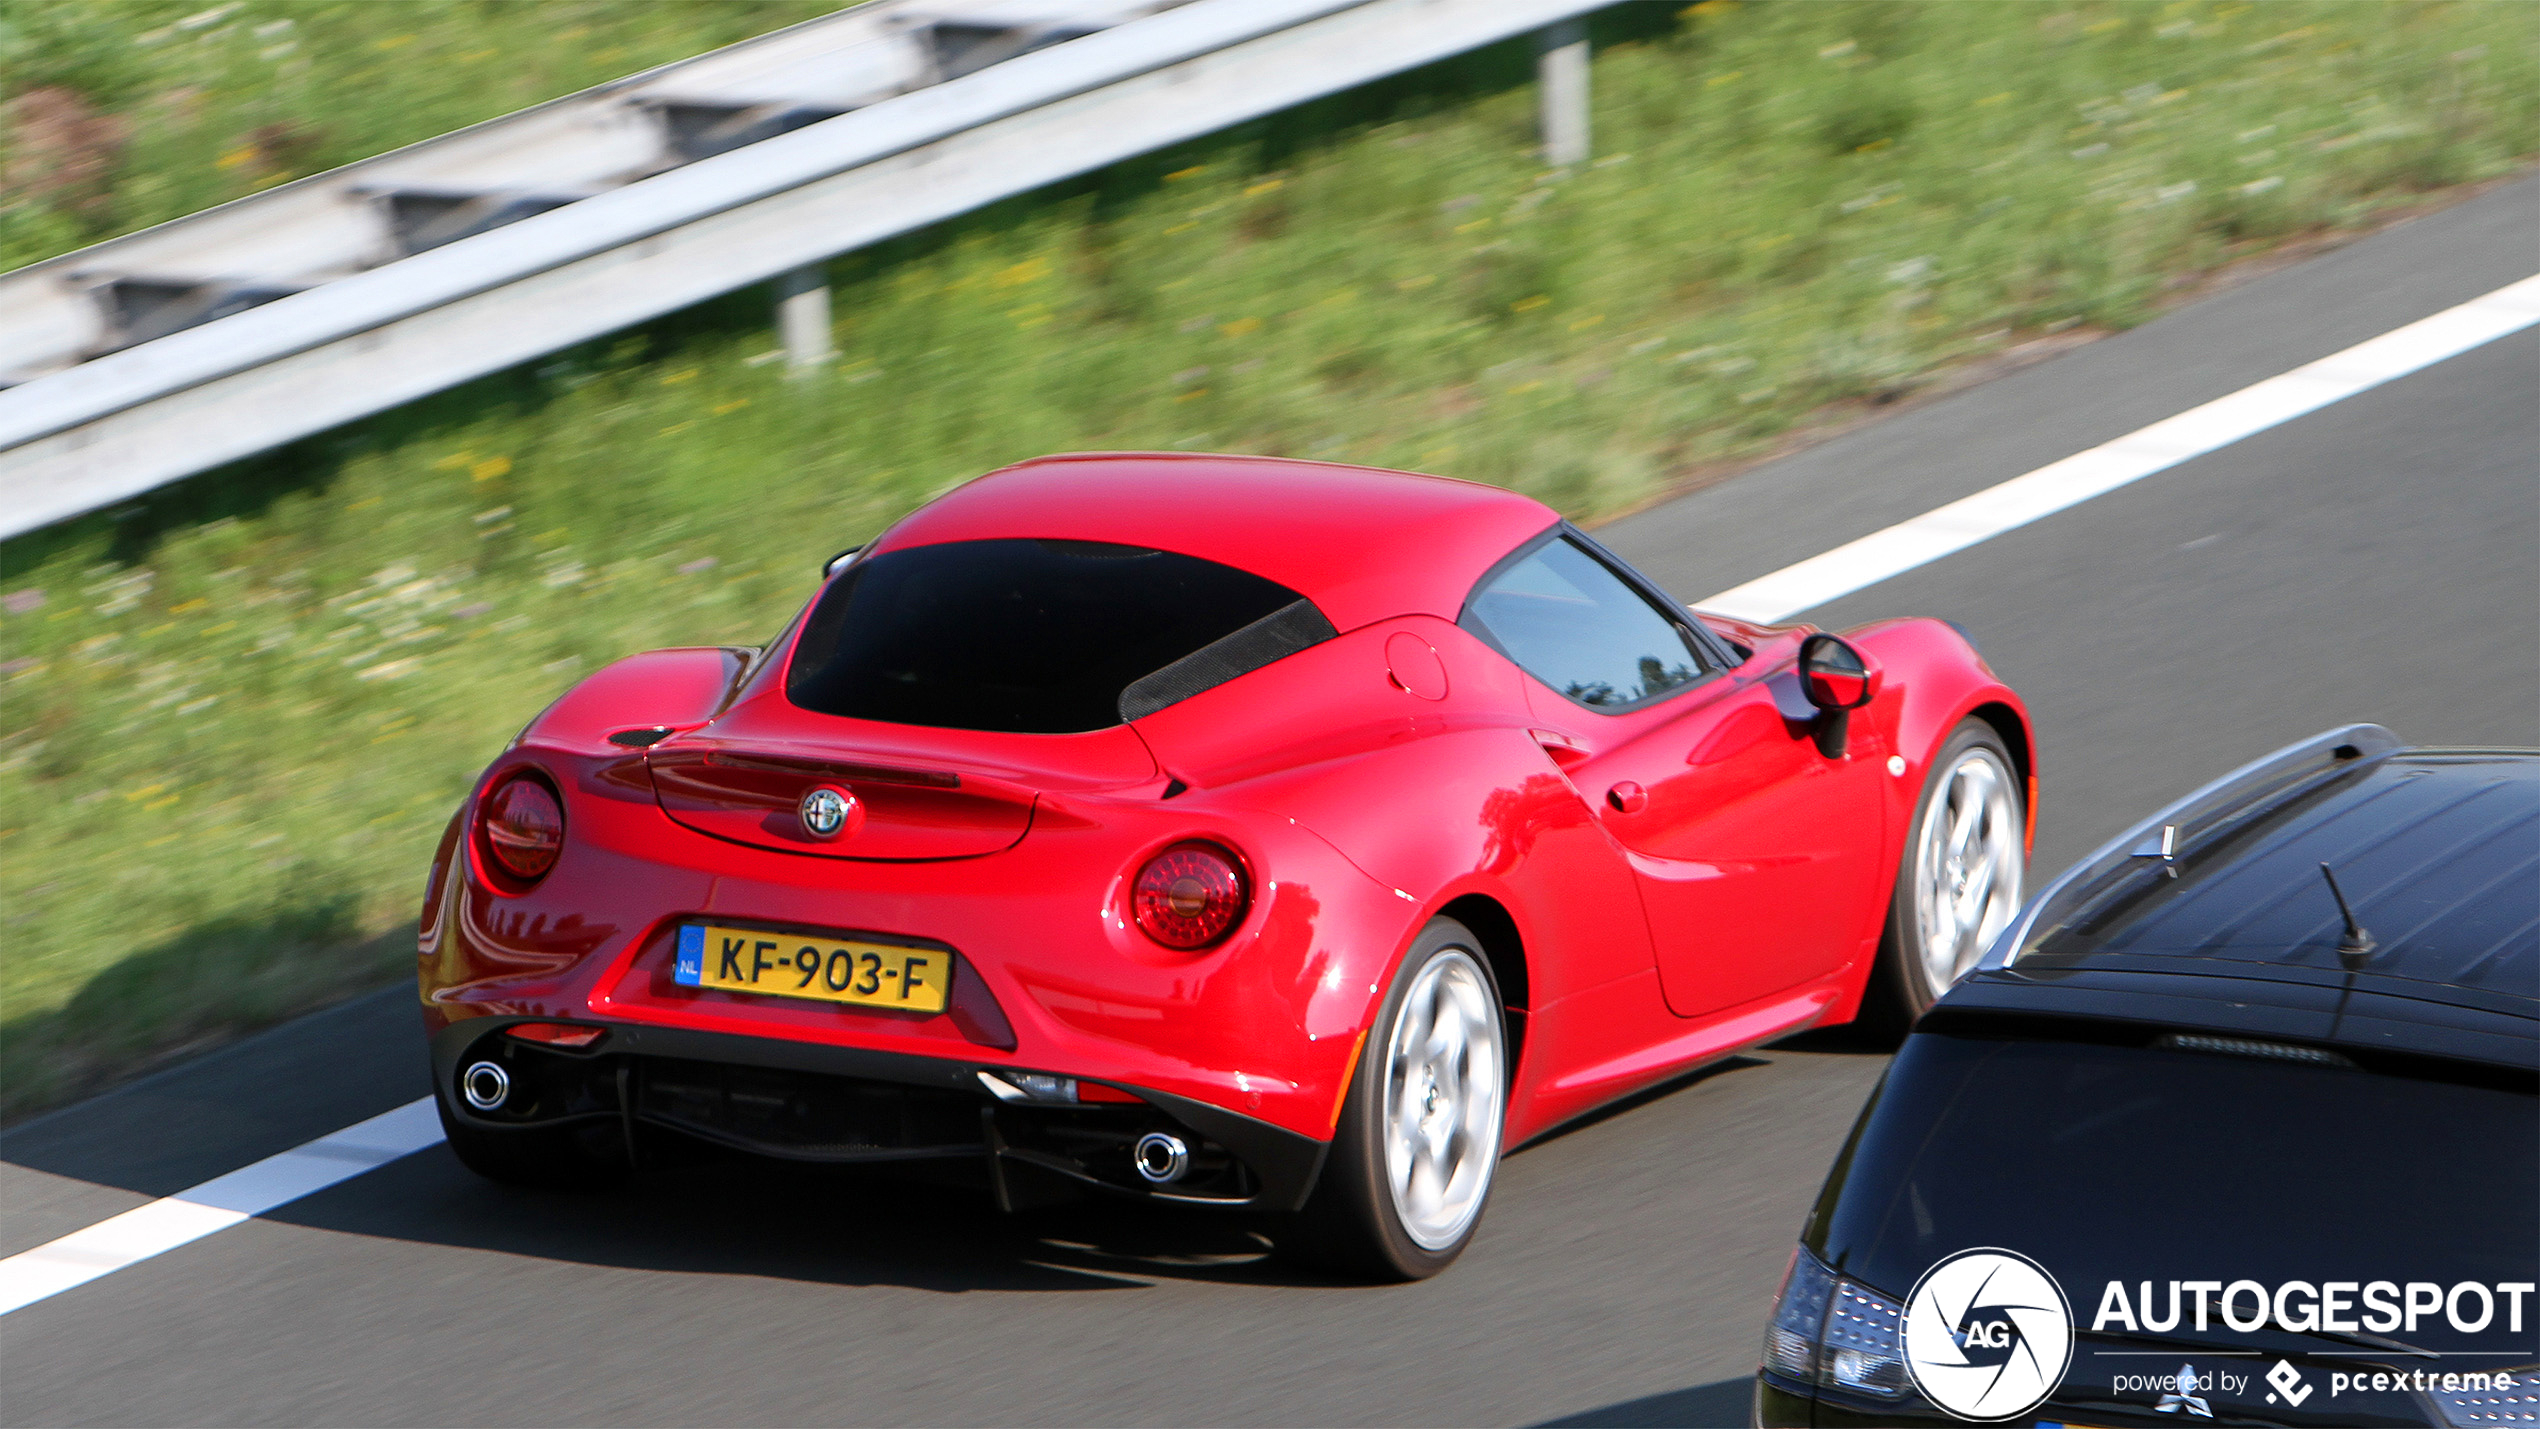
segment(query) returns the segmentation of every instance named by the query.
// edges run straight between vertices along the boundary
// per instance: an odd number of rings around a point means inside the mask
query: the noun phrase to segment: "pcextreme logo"
[[[2056,1390],[2069,1368],[2074,1350],[2070,1306],[2057,1282],[2041,1265],[2025,1256],[1998,1247],[1963,1250],[1938,1262],[1920,1278],[1907,1300],[1903,1334],[1907,1373],[1926,1398],[1956,1418],[1981,1422],[2010,1419],[2027,1413]]]

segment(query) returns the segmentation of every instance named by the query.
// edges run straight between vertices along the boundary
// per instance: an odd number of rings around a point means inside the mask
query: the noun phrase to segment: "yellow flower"
[[[472,480],[479,483],[493,480],[509,474],[513,465],[509,456],[497,455],[474,463],[471,469]]]
[[[1220,325],[1221,334],[1229,338],[1240,338],[1259,330],[1262,326],[1261,320],[1254,317],[1242,317]]]
[[[1538,294],[1517,300],[1511,306],[1512,311],[1521,313],[1535,310],[1549,305],[1550,300],[1547,296]]]

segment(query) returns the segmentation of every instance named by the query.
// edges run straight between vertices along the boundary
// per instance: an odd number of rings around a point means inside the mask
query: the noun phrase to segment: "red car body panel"
[[[653,651],[602,669],[548,708],[487,771],[442,840],[420,928],[421,1001],[437,1047],[474,1019],[527,1017],[663,1028],[1057,1073],[1189,1100],[1318,1142],[1330,1138],[1355,1056],[1400,957],[1431,917],[1454,912],[1488,943],[1516,1040],[1508,1145],[1693,1065],[1801,1026],[1850,1018],[1862,997],[1927,759],[1970,714],[1994,720],[2034,783],[2025,707],[1951,626],[1911,619],[1851,631],[1879,686],[1838,760],[1819,753],[1793,669],[1804,628],[1701,618],[1747,659],[1671,697],[1613,716],[1570,703],[1455,622],[1478,578],[1559,520],[1550,509],[1497,487],[1321,464],[1224,457],[1113,456],[1046,459],[982,477],[901,521],[872,550],[1016,536],[1140,545],[1201,557],[1272,579],[1313,600],[1340,634],[1128,724],[1081,735],[1010,734],[896,725],[814,713],[787,703],[783,677],[801,619],[766,649]],[[670,971],[678,925],[705,918],[923,942],[957,954],[952,1007],[933,1017],[676,985]],[[1129,885],[1148,858],[1191,838],[1235,851],[1255,890],[1238,926],[1216,945],[1185,953],[1149,940],[1130,917]],[[542,771],[562,797],[568,832],[554,869],[528,887],[491,868],[471,830],[482,797],[521,768]],[[789,814],[803,788],[847,782],[871,805],[865,830],[834,845],[808,840]],[[670,731],[647,749],[608,739],[644,727]]]

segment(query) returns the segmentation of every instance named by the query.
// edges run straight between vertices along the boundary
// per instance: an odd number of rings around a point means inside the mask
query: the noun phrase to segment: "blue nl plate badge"
[[[674,982],[680,985],[694,987],[701,985],[705,928],[701,925],[687,925],[680,928],[674,970]]]

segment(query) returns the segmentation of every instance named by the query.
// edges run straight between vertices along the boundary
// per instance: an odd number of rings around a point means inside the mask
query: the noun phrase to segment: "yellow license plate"
[[[707,925],[681,926],[673,978],[679,985],[932,1013],[942,1011],[948,1002],[953,956],[945,951]]]

